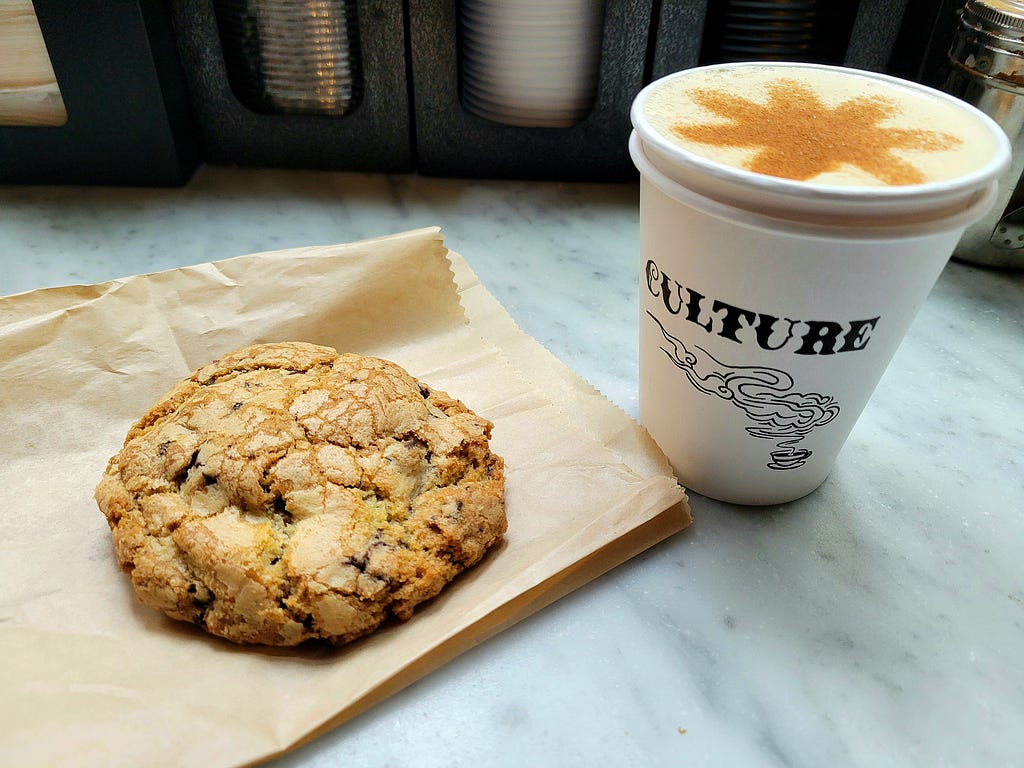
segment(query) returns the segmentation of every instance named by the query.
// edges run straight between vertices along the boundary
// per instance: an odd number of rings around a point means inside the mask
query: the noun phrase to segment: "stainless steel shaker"
[[[995,120],[1008,135],[1013,149],[1011,166],[999,182],[999,195],[989,215],[967,229],[952,256],[958,260],[995,267],[1024,269],[1024,102],[1024,1],[1006,0],[968,0],[960,12],[960,22],[949,53],[951,69],[943,90],[975,106]]]

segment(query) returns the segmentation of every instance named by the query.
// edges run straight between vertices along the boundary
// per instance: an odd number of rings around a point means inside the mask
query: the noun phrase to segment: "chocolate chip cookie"
[[[110,526],[117,557],[142,603],[235,642],[290,646],[318,637],[340,645],[374,630],[390,616],[408,620],[417,604],[436,596],[457,574],[478,562],[506,531],[503,460],[488,447],[492,425],[457,400],[420,382],[392,362],[305,343],[274,343],[246,347],[201,368],[173,389],[130,429],[121,451],[111,459],[94,495]]]

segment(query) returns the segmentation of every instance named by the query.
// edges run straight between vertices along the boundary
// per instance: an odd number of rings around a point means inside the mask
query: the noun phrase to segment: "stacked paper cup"
[[[857,5],[857,0],[721,0],[709,4],[704,39],[701,51],[704,60],[725,62],[748,61],[779,61],[840,62],[846,50]]]
[[[720,52],[725,59],[731,61],[754,60],[801,60],[814,56],[819,45],[817,40],[819,21],[824,12],[817,0],[728,0],[721,29]]]
[[[215,5],[227,67],[233,88],[241,100],[257,111],[277,113],[344,115],[357,100],[357,92],[354,3],[343,0],[218,0]]]
[[[465,0],[459,4],[462,44],[463,107],[477,116],[508,125],[531,127],[569,127],[581,121],[592,107],[596,92],[604,16],[604,0]]]

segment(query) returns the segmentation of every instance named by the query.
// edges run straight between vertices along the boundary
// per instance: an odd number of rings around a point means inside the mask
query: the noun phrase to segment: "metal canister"
[[[1024,269],[1024,111],[1024,3],[1011,0],[968,0],[960,12],[960,22],[949,53],[951,69],[943,90],[975,106],[995,120],[1007,134],[1013,146],[1011,167],[999,181],[999,195],[989,215],[972,226],[965,232],[953,255],[958,260],[995,267]]]

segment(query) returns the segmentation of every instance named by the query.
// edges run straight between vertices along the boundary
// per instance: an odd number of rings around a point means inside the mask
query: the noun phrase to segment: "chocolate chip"
[[[283,518],[287,522],[292,519],[292,514],[287,508],[285,499],[280,496],[276,496],[273,501],[273,510],[275,514]]]
[[[197,448],[193,453],[187,465],[181,469],[173,479],[173,482],[178,485],[184,484],[187,478],[189,471],[197,465],[199,452]]]

